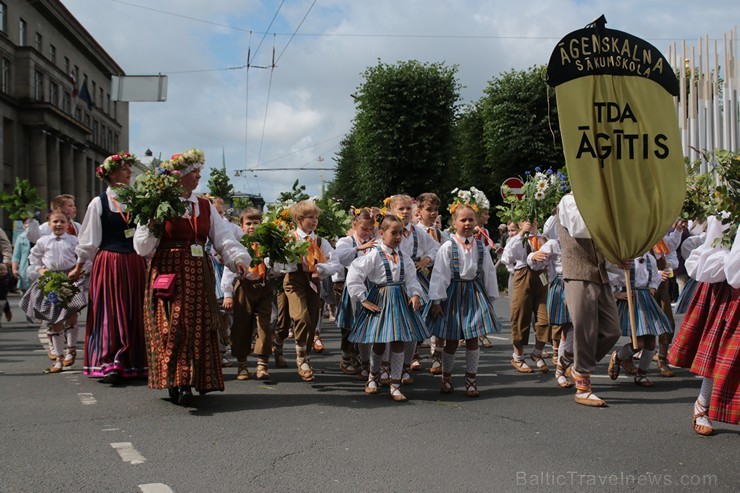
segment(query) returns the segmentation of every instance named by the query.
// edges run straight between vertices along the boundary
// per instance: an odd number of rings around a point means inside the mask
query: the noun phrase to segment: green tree
[[[485,95],[480,102],[483,119],[483,141],[486,159],[479,176],[481,183],[480,187],[492,200],[501,201],[499,190],[501,182],[510,176],[521,175],[537,166],[556,169],[563,167],[565,163],[562,149],[554,91],[549,90],[543,77],[544,71],[543,67],[534,66],[526,70],[518,71],[512,70],[491,80],[484,91]]]
[[[389,65],[379,61],[376,66],[370,67],[362,74],[364,81],[353,96],[356,106],[353,133],[344,140],[337,163],[337,175],[341,180],[330,188],[332,195],[343,197],[352,196],[352,202],[363,205],[378,204],[388,195],[402,192],[414,195],[427,191],[439,192],[448,188],[444,182],[452,156],[452,131],[459,98],[459,84],[456,78],[457,68],[437,63],[425,64],[412,60]]]
[[[212,196],[219,197],[228,202],[234,192],[234,189],[227,174],[225,169],[212,168],[210,172],[208,184],[209,192]]]
[[[365,199],[359,193],[357,189],[357,174],[359,163],[357,154],[356,135],[356,129],[353,127],[340,143],[340,147],[334,159],[336,163],[334,179],[327,185],[327,194],[334,199],[342,200],[347,206],[352,205],[360,207],[365,205]]]
[[[486,166],[486,154],[484,140],[484,127],[483,116],[480,101],[464,107],[456,122],[454,130],[455,163],[457,170],[457,176],[453,178],[451,182],[454,186],[449,188],[467,188],[474,186],[482,190],[486,190],[489,179],[484,173]]]

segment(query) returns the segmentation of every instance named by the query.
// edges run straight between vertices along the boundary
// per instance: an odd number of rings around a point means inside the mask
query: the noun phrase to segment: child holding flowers
[[[442,378],[440,391],[446,394],[453,393],[452,376],[455,353],[460,340],[464,338],[466,346],[466,367],[465,378],[466,396],[478,397],[480,393],[477,388],[476,377],[480,355],[479,336],[500,331],[501,327],[492,303],[498,296],[498,283],[492,259],[482,242],[474,237],[476,225],[476,210],[472,195],[464,195],[455,198],[449,209],[452,214],[455,233],[450,240],[441,246],[436,256],[428,295],[433,303],[429,316],[428,323],[434,335],[446,341],[442,358]]]
[[[79,270],[71,275],[66,274],[76,266],[75,248],[78,244],[77,237],[66,233],[70,221],[64,211],[57,210],[50,212],[48,224],[52,234],[41,237],[31,250],[29,262],[31,270],[42,276],[32,284],[21,300],[20,306],[29,317],[49,322],[48,334],[57,357],[53,365],[48,371],[52,373],[60,373],[64,367],[72,366],[76,358],[75,346],[64,348],[64,331],[66,327],[77,326],[77,314],[85,305],[85,299],[77,282],[83,271]]]

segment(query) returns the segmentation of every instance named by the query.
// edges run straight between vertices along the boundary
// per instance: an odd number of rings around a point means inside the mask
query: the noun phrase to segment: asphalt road
[[[0,328],[0,492],[235,492],[263,490],[313,492],[424,491],[740,491],[740,429],[715,422],[717,436],[702,439],[691,428],[692,405],[700,384],[687,370],[677,369],[675,379],[660,378],[653,367],[654,389],[642,389],[623,376],[615,383],[607,378],[605,360],[593,380],[596,393],[610,403],[604,410],[575,405],[572,392],[556,386],[553,373],[520,375],[511,366],[507,331],[493,339],[495,348],[482,350],[479,378],[480,398],[471,400],[463,394],[464,352],[458,351],[453,396],[439,394],[439,380],[427,373],[415,373],[416,383],[404,389],[409,403],[394,403],[386,393],[365,396],[362,383],[339,373],[339,336],[330,326],[323,330],[327,351],[312,358],[317,374],[315,383],[302,383],[294,369],[271,369],[273,384],[235,381],[236,368],[226,369],[226,392],[195,397],[193,408],[176,407],[166,399],[166,392],[147,389],[145,381],[114,387],[81,375],[81,355],[73,368],[56,375],[42,373],[50,364],[36,328],[26,322],[12,297],[14,319]],[[495,304],[502,321],[508,318],[508,300],[502,299]]]

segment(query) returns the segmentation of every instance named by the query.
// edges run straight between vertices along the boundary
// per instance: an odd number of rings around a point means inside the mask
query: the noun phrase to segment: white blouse
[[[473,243],[472,249],[468,250],[464,247],[465,238],[454,234],[450,241],[442,244],[436,256],[429,289],[429,298],[434,301],[447,300],[447,290],[452,280],[452,241],[458,243],[460,277],[465,280],[472,280],[476,278],[478,263],[478,249],[474,238],[470,238]],[[483,284],[489,299],[494,300],[498,298],[499,292],[495,268],[489,252],[484,247],[483,258],[483,265],[481,271]]]
[[[247,250],[242,244],[235,240],[233,232],[228,228],[213,205],[209,203],[210,209],[210,228],[208,236],[215,249],[221,256],[226,266],[235,271],[237,262],[242,262],[247,266],[251,263],[251,258]],[[134,237],[134,248],[139,255],[144,256],[151,255],[159,245],[160,239],[153,235],[146,225],[138,225]],[[189,198],[184,200],[192,204],[181,217],[187,218],[194,205],[196,217],[201,216],[197,197],[194,193]]]
[[[712,283],[725,281],[724,264],[725,258],[728,252],[727,249],[721,246],[713,247],[714,241],[722,236],[722,223],[713,216],[707,219],[707,226],[705,240],[703,244],[692,251],[691,255],[686,259],[685,264],[688,275],[700,282],[705,282]]]
[[[555,239],[550,239],[540,248],[539,252],[543,252],[548,254],[547,260],[543,262],[534,261],[533,257],[536,252],[529,254],[527,258],[527,262],[530,268],[534,270],[541,270],[547,268],[548,274],[548,281],[552,282],[556,275],[562,275],[562,265],[561,250],[559,241],[556,237]]]
[[[417,252],[417,257],[421,259],[428,257],[433,261],[435,258],[440,246],[422,227],[410,223],[405,227],[404,231],[407,232],[402,235],[400,247],[401,251],[408,256],[412,256],[414,242],[412,228],[416,231],[418,239]]]
[[[515,271],[527,267],[531,267],[528,262],[529,255],[523,239],[523,233],[520,233],[508,239],[501,258],[501,262],[511,270]],[[529,234],[531,239],[532,237],[539,236],[533,228]],[[544,244],[545,243],[544,238],[540,237]],[[538,268],[544,268],[544,265]]]
[[[561,200],[558,206],[558,216],[560,223],[569,233],[574,238],[591,239],[590,233],[579,211],[574,197],[572,193],[567,193]]]
[[[316,271],[322,279],[326,277],[331,276],[337,273],[343,268],[337,258],[335,251],[327,239],[322,238],[320,249],[327,261],[323,263],[316,264]],[[275,270],[282,273],[289,273],[298,271],[298,263],[286,264],[277,262],[273,265]],[[317,241],[318,236],[313,232],[309,234],[298,227],[296,233],[300,241],[306,241],[310,237],[313,241]]]
[[[387,282],[384,263],[377,248],[373,248],[365,255],[354,260],[350,266],[347,274],[345,286],[351,298],[360,303],[367,299],[366,279],[375,284],[381,284]],[[426,301],[422,288],[418,281],[414,261],[403,251],[403,260],[406,292],[409,298],[415,295],[419,296],[422,302]],[[390,268],[393,281],[400,281],[400,264],[389,260]],[[378,245],[386,254],[391,255],[392,250],[380,241]]]
[[[631,288],[653,289],[657,289],[662,280],[661,273],[657,266],[656,258],[650,253],[646,253],[641,256],[633,259],[633,264],[635,272],[635,278]],[[613,287],[626,288],[626,275],[625,271],[607,261],[606,265],[608,272],[608,276]]]
[[[366,255],[373,247],[361,251],[357,251],[356,247],[365,243],[365,242],[355,234],[345,236],[337,240],[336,245],[335,252],[338,262],[342,265],[342,269],[332,276],[332,282],[340,282],[345,280],[346,274],[345,269],[349,267],[354,259],[359,256]],[[353,247],[353,238],[357,245]]]
[[[736,235],[730,252],[725,261],[725,272],[727,283],[731,285],[734,288],[740,288],[740,228],[736,234]]]
[[[65,233],[59,236],[52,234],[40,237],[30,252],[29,263],[29,269],[35,272],[43,268],[54,271],[68,271],[75,267],[77,258],[76,259],[75,249],[78,244],[78,240],[76,236]]]
[[[82,263],[93,260],[102,241],[102,223],[101,219],[102,209],[102,204],[99,196],[95,196],[88,206],[83,222],[78,234],[79,243],[76,250],[78,258],[78,263]],[[116,197],[116,192],[114,188],[108,186],[106,193],[108,200],[108,206],[111,211],[118,211],[116,205],[113,201]],[[126,204],[119,203],[118,205],[124,213],[127,209]],[[135,227],[132,216],[130,219],[131,228]]]

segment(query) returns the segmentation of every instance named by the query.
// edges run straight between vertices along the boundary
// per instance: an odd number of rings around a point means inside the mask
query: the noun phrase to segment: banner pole
[[[631,333],[632,346],[634,350],[638,350],[635,322],[635,313],[633,297],[629,270],[624,269],[625,276],[625,280],[627,297],[629,313],[629,319],[630,323]]]

